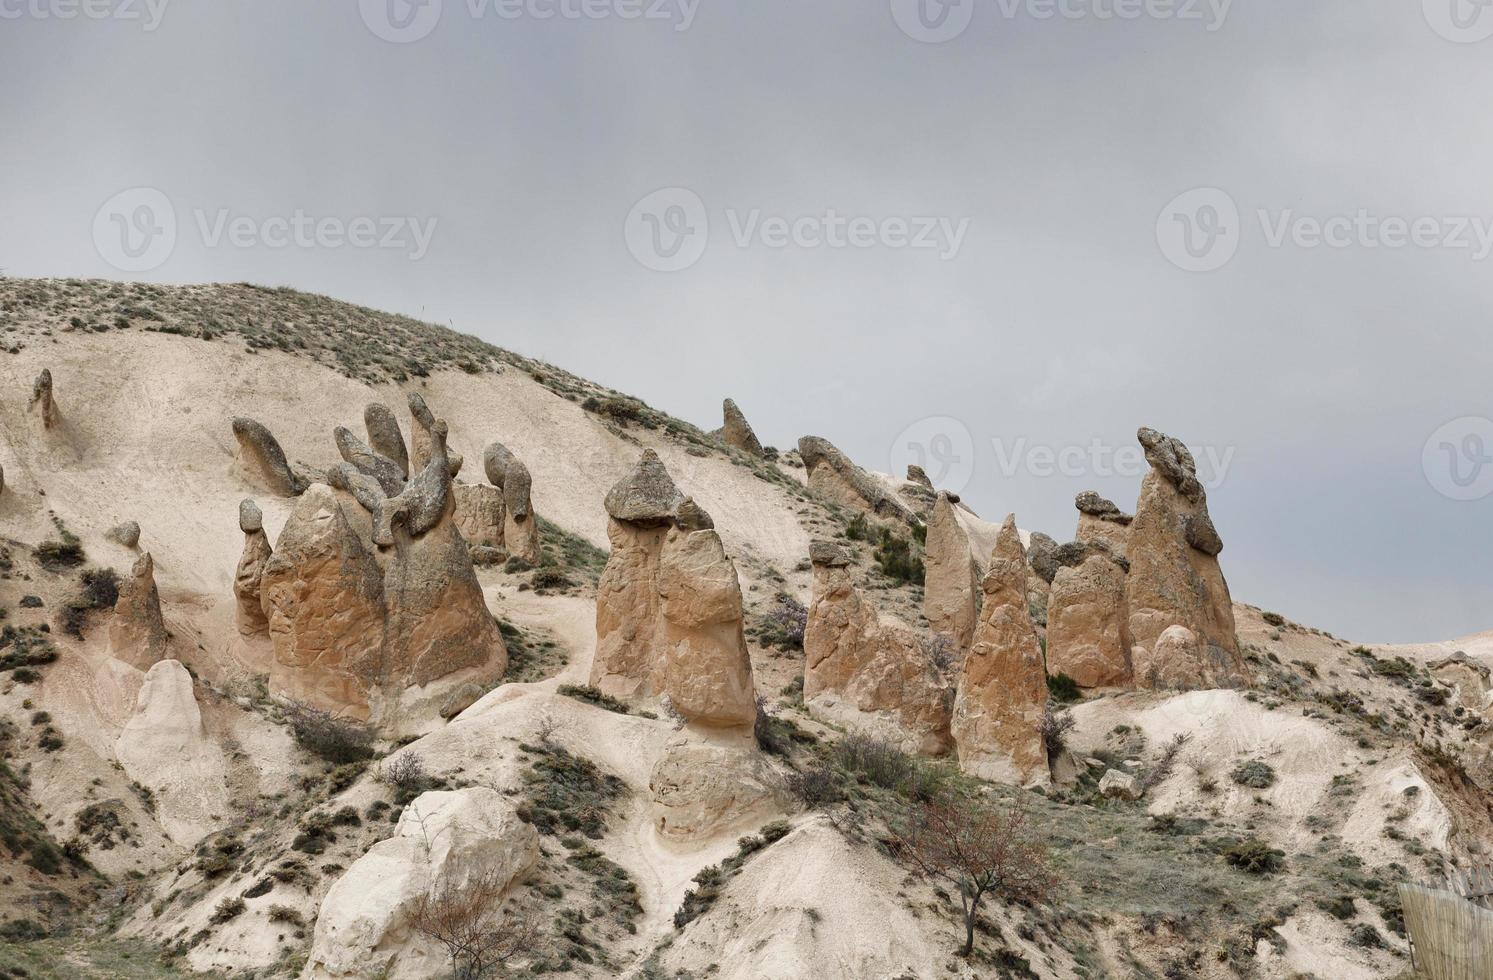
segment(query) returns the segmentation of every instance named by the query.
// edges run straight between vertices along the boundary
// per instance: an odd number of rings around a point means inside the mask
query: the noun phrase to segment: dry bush
[[[505,960],[533,948],[538,928],[524,916],[515,916],[504,922],[500,908],[508,879],[496,865],[484,865],[469,874],[457,876],[449,868],[412,904],[410,921],[415,930],[443,946],[450,961],[452,980],[474,980],[491,975]]]

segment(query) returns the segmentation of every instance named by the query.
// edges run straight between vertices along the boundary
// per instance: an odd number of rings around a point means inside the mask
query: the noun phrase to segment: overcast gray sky
[[[900,466],[920,444],[932,470],[989,518],[1015,510],[1024,526],[1071,537],[1074,493],[1092,487],[1132,509],[1139,481],[1113,454],[1151,424],[1226,462],[1209,492],[1234,596],[1357,640],[1445,639],[1493,627],[1493,330],[1493,243],[1492,8],[1464,0],[1252,0],[816,0],[339,0],[0,0],[1,268],[13,275],[282,284],[430,319],[561,365],[712,428],[723,396],[735,396],[765,442],[788,448],[803,433],[823,434],[871,468]]]

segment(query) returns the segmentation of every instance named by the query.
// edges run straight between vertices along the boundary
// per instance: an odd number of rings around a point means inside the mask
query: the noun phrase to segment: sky
[[[1253,0],[422,0],[0,0],[0,269],[6,275],[280,284],[435,321],[587,376],[707,428],[719,425],[721,398],[735,397],[765,443],[788,449],[805,433],[826,436],[866,467],[887,471],[916,461],[984,516],[1071,538],[1076,492],[1093,488],[1132,510],[1140,481],[1134,431],[1145,424],[1183,439],[1199,458],[1233,596],[1360,642],[1443,640],[1493,628],[1493,180],[1487,92],[1493,89],[1493,7],[1470,0]]]

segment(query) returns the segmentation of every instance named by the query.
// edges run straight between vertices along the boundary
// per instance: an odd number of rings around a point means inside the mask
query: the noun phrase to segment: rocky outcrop
[[[129,576],[121,585],[109,628],[109,646],[112,657],[142,670],[148,670],[165,657],[168,639],[162,616],[158,591],[154,576],[154,564],[151,554],[147,552],[136,561]]]
[[[668,698],[674,710],[690,722],[709,727],[752,727],[757,714],[750,658],[744,635],[742,597],[736,570],[707,514],[702,521],[688,498],[680,505],[681,519],[665,536],[658,564],[658,591],[662,623],[658,636],[661,658],[655,663],[654,689]]]
[[[54,400],[52,375],[49,369],[43,369],[34,382],[29,407],[38,417],[44,429],[53,429],[59,421],[59,414]]]
[[[384,404],[372,403],[365,407],[364,422],[369,443],[373,451],[397,464],[402,478],[407,478],[410,471],[408,451],[396,418]]]
[[[148,787],[155,802],[155,811],[169,837],[178,845],[190,848],[231,814],[222,748],[205,731],[190,672],[177,660],[162,660],[149,668],[136,697],[135,708],[114,745],[115,756],[129,778],[140,786]]]
[[[505,468],[502,490],[504,505],[503,543],[510,555],[532,564],[537,564],[540,559],[540,544],[537,520],[533,512],[531,499],[532,479],[529,470],[522,461],[512,458]]]
[[[1204,488],[1197,479],[1194,459],[1182,442],[1150,429],[1141,429],[1138,436],[1152,469],[1143,482],[1135,517],[1129,528],[1126,552],[1130,565],[1126,595],[1137,683],[1152,684],[1151,678],[1167,677],[1166,686],[1184,689],[1243,685],[1246,675],[1237,642],[1230,594],[1216,557],[1223,546],[1209,516]],[[1164,658],[1157,646],[1164,633],[1174,626],[1185,627],[1199,647],[1187,655],[1170,648]],[[1188,679],[1174,664],[1197,664],[1198,676]],[[1167,667],[1154,666],[1165,659]]]
[[[1027,549],[1027,558],[1029,566],[1038,578],[1050,585],[1054,579],[1060,566],[1057,555],[1059,545],[1056,540],[1041,532],[1031,532]]]
[[[265,569],[272,555],[272,548],[264,531],[261,511],[253,500],[247,499],[241,502],[239,510],[239,526],[245,537],[243,550],[235,572],[234,589],[237,606],[236,619],[239,632],[245,636],[267,635],[269,623],[262,604],[261,583]]]
[[[934,489],[932,482],[925,471],[921,466],[914,464],[909,464],[906,471],[906,480],[930,490]]]
[[[809,488],[834,503],[883,518],[911,522],[915,519],[912,511],[878,480],[863,470],[827,440],[814,436],[804,436],[799,441],[799,451],[806,470]]]
[[[1134,775],[1109,768],[1099,782],[1098,789],[1103,797],[1133,802],[1139,800],[1144,795],[1144,790],[1139,780]]]
[[[515,458],[511,451],[501,443],[494,442],[485,449],[483,461],[485,474],[491,484],[501,489],[503,486],[507,467]]]
[[[984,603],[972,646],[963,660],[951,726],[961,769],[975,776],[1013,785],[1046,785],[1049,781],[1047,753],[1040,729],[1048,698],[1042,654],[1028,609],[1027,592],[1028,565],[1013,515],[1004,523],[983,584]]]
[[[763,447],[744,415],[732,399],[726,398],[723,404],[723,427],[715,433],[725,444],[757,457],[764,457]]]
[[[969,533],[960,515],[957,497],[946,493],[939,493],[929,516],[925,545],[925,577],[923,610],[932,631],[950,637],[955,649],[965,651],[972,641],[977,618],[980,574]]]
[[[412,392],[407,395],[407,408],[414,422],[411,427],[409,451],[410,472],[416,473],[423,469],[429,460],[431,449],[428,434],[434,426],[435,418],[424,399],[419,393]]]
[[[1133,516],[1124,513],[1112,502],[1091,491],[1085,491],[1077,496],[1075,504],[1080,514],[1075,542],[1087,544],[1102,544],[1115,556],[1124,558],[1127,553],[1130,526],[1134,520]]]
[[[749,727],[755,719],[755,701],[749,657],[744,638],[741,593],[736,572],[708,515],[681,494],[656,454],[648,449],[631,472],[614,485],[605,498],[612,551],[597,588],[597,642],[590,683],[611,696],[626,698],[664,696],[687,721],[710,727]]]
[[[270,492],[284,497],[297,496],[305,491],[308,482],[292,470],[280,445],[271,432],[259,422],[247,417],[237,417],[232,420],[232,429],[239,445],[238,460],[250,477]]]
[[[1053,674],[1066,673],[1081,687],[1088,689],[1128,686],[1132,680],[1131,647],[1125,598],[1126,576],[1124,568],[1106,553],[1099,552],[1091,555],[1076,567],[1063,567],[1058,570],[1050,593],[1047,610],[1047,670]]]
[[[950,710],[953,692],[933,661],[929,650],[912,630],[893,620],[883,619],[865,595],[854,586],[844,552],[827,542],[816,542],[811,551],[814,573],[814,593],[809,609],[804,641],[806,660],[803,697],[810,715],[855,730],[867,730],[898,743],[904,751],[941,755],[950,749]]]
[[[468,484],[458,483],[453,486],[454,502],[453,521],[470,547],[502,549],[504,544],[504,507],[502,490],[498,487],[485,484]]]
[[[108,530],[105,535],[107,539],[124,547],[130,549],[137,547],[141,533],[140,525],[135,521],[126,521]]]
[[[408,476],[401,464],[375,451],[361,441],[347,428],[340,426],[334,429],[334,439],[342,459],[363,475],[374,480],[386,496],[394,496],[401,492]]]
[[[1180,625],[1170,627],[1149,647],[1138,645],[1133,648],[1132,657],[1136,686],[1147,689],[1177,691],[1222,689],[1247,686],[1247,675],[1242,666],[1233,658],[1221,656],[1217,648],[1206,644],[1192,631]]]
[[[754,828],[783,811],[784,804],[776,787],[778,781],[759,753],[734,747],[692,743],[682,740],[670,745],[651,770],[649,785],[654,828],[661,837],[678,842],[712,838],[737,830]]]
[[[539,858],[538,831],[518,817],[511,803],[491,788],[475,788],[424,793],[406,807],[392,836],[373,845],[332,886],[321,903],[304,977],[322,980],[380,977],[386,980],[417,980],[449,974],[450,966],[443,950],[416,934],[410,918],[416,902],[433,892],[480,886],[500,897],[534,868]]]

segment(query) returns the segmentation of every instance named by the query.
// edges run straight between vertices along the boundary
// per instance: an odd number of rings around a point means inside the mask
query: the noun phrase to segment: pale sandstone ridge
[[[1204,488],[1197,479],[1194,458],[1180,441],[1145,427],[1137,434],[1152,468],[1144,480],[1125,549],[1131,568],[1125,584],[1136,681],[1139,686],[1187,689],[1244,685],[1248,680],[1238,646],[1230,595],[1217,558],[1223,546],[1209,515]],[[1185,627],[1198,648],[1184,654],[1175,647],[1182,637],[1175,635],[1163,650],[1158,641],[1173,626]]]
[[[262,602],[261,583],[265,569],[273,552],[264,530],[261,510],[253,500],[245,499],[239,505],[239,526],[245,537],[243,551],[235,571],[234,588],[236,603],[236,621],[240,633],[245,636],[259,636],[268,634],[269,624]]]
[[[1013,515],[1006,518],[983,582],[984,604],[972,645],[962,664],[951,727],[961,768],[971,775],[1013,785],[1045,785],[1049,782],[1048,759],[1040,728],[1048,699],[1045,670],[1037,635],[1028,610],[1027,588],[1028,565]]]
[[[915,518],[907,506],[897,499],[880,481],[868,474],[828,441],[817,436],[805,436],[799,439],[799,451],[807,473],[809,487],[831,502],[883,518],[912,522]]]
[[[416,932],[411,923],[412,908],[422,896],[444,889],[461,889],[475,880],[491,881],[506,892],[525,877],[539,860],[538,831],[520,819],[511,804],[492,788],[476,787],[452,791],[426,792],[404,809],[393,836],[375,844],[332,885],[322,902],[313,933],[312,948],[302,977],[308,980],[350,980],[377,976],[386,980],[419,980],[448,974],[450,967],[443,950]]]
[[[978,614],[979,565],[975,557],[970,535],[959,515],[956,496],[940,492],[928,518],[925,545],[925,585],[923,610],[932,631],[949,637],[957,650],[966,650],[972,641]]]
[[[764,457],[764,450],[758,438],[742,412],[732,399],[726,398],[723,404],[723,427],[714,433],[729,446],[736,448],[756,457]]]
[[[1089,544],[1104,544],[1114,556],[1124,558],[1127,553],[1130,526],[1134,520],[1133,516],[1124,513],[1113,503],[1093,491],[1084,491],[1075,498],[1075,505],[1080,514],[1075,542]]]
[[[239,445],[238,460],[250,477],[270,492],[283,497],[297,496],[305,491],[308,482],[292,470],[282,448],[268,428],[250,417],[235,417],[230,425]]]
[[[490,684],[506,670],[507,651],[485,602],[463,539],[455,524],[451,465],[446,444],[446,423],[414,414],[426,463],[394,496],[387,495],[382,482],[349,459],[328,471],[327,484],[313,484],[297,503],[260,575],[260,594],[274,650],[270,689],[283,697],[386,726],[427,723],[457,689]]]
[[[43,369],[33,383],[30,407],[37,415],[44,429],[53,429],[59,420],[59,414],[54,400],[52,375],[49,369]]]
[[[1060,567],[1054,579],[1048,603],[1047,646],[1047,670],[1053,674],[1067,674],[1082,688],[1128,687],[1132,680],[1131,646],[1125,596],[1127,575],[1123,566],[1107,553],[1096,551],[1076,566]]]
[[[906,751],[934,755],[945,754],[951,746],[949,727],[952,690],[933,662],[931,654],[914,631],[895,620],[883,619],[850,577],[847,557],[838,547],[825,541],[811,544],[814,584],[804,640],[806,659],[803,696],[810,715],[855,730],[865,730],[894,741]]]
[[[208,733],[203,724],[191,674],[177,660],[163,660],[150,667],[139,690],[134,711],[114,744],[114,754],[131,780],[150,789],[166,832],[178,845],[193,846],[231,811],[222,750]]]
[[[109,628],[109,646],[112,657],[143,670],[148,670],[165,657],[168,639],[162,616],[158,591],[154,575],[154,563],[151,554],[147,552],[136,561],[129,576],[121,585]]]
[[[750,662],[744,636],[741,592],[736,571],[707,513],[681,494],[656,454],[648,449],[631,472],[612,487],[605,498],[612,551],[599,583],[596,613],[597,641],[590,682],[605,693],[624,698],[663,696],[688,721],[709,727],[751,727],[757,715]]]

